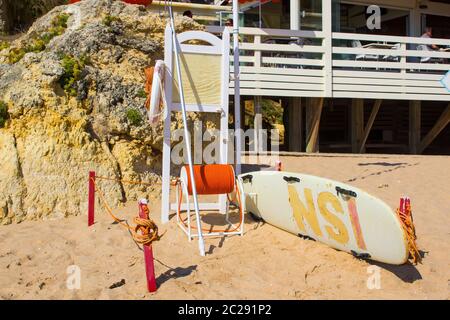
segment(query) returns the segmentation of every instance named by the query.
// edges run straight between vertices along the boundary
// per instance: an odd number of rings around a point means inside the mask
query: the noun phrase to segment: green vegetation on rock
[[[128,120],[132,125],[137,126],[141,124],[143,120],[141,113],[138,110],[131,108],[126,111],[126,115]]]
[[[0,128],[3,128],[5,125],[6,121],[9,117],[7,104],[5,102],[1,101],[0,102]]]
[[[61,64],[64,70],[64,74],[60,78],[59,82],[61,86],[64,90],[68,96],[73,96],[73,97],[77,96],[77,83],[81,78],[82,72],[86,65],[89,61],[87,57],[83,56],[78,59],[72,56],[63,54],[61,58]]]
[[[5,50],[3,49],[7,49],[11,46],[10,45],[8,42],[4,41],[0,41],[0,51]]]
[[[119,22],[121,21],[120,18],[119,18],[115,16],[107,15],[103,17],[102,22],[105,25],[109,27],[110,27],[113,22]]]
[[[27,53],[25,49],[21,48],[14,48],[12,49],[11,49],[7,57],[8,57],[8,61],[11,65],[12,64],[16,63],[21,60],[26,53]]]
[[[16,63],[22,59],[26,53],[32,52],[37,53],[44,51],[49,42],[55,37],[63,34],[67,28],[67,22],[70,16],[69,14],[63,13],[53,18],[51,23],[51,27],[41,35],[37,37],[32,39],[30,43],[23,48],[15,48],[10,51],[8,57],[8,63],[12,64]]]
[[[138,92],[137,96],[141,98],[147,98],[147,94],[144,89],[140,89]]]

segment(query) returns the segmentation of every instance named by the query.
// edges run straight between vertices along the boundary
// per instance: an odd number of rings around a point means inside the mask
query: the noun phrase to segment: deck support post
[[[319,152],[319,133],[320,121],[323,107],[324,99],[323,97],[319,98],[308,98],[306,108],[306,153],[315,153]]]
[[[375,119],[377,115],[381,105],[382,101],[381,99],[376,99],[369,118],[368,121],[364,127],[364,131],[362,137],[359,148],[359,153],[363,153],[365,150],[365,145],[373,125]]]
[[[433,127],[428,133],[422,140],[419,145],[418,149],[418,153],[423,153],[423,152],[434,140],[439,134],[450,122],[450,102]]]
[[[418,154],[418,148],[421,138],[421,100],[414,100],[409,102],[409,152],[412,154]]]
[[[364,99],[352,99],[351,110],[351,119],[350,123],[351,125],[351,137],[352,153],[356,153],[361,152],[359,147],[361,143],[363,137],[364,125]],[[362,151],[364,153],[364,147]]]
[[[258,153],[262,151],[263,144],[262,141],[262,105],[261,107],[262,100],[261,96],[255,96],[254,99],[254,114],[255,112],[254,119],[254,151]]]
[[[289,121],[287,134],[289,135],[288,142],[289,140],[289,151],[294,152],[301,152],[302,148],[302,112],[301,97],[294,97],[289,100],[289,106],[288,104],[289,112],[289,116],[288,121]]]
[[[290,29],[293,30],[300,30],[300,0],[290,0]]]

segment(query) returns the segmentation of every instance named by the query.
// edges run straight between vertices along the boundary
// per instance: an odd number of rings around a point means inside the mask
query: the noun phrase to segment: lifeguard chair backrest
[[[187,111],[212,112],[218,112],[220,108],[228,110],[229,88],[229,74],[230,62],[229,58],[230,42],[229,30],[225,29],[221,39],[210,33],[202,31],[188,31],[176,35],[177,41],[185,100],[186,107]],[[171,111],[177,111],[181,109],[180,104],[179,87],[176,73],[174,57],[174,52],[171,29],[167,25],[165,33],[165,63],[166,67],[165,82],[165,91],[167,104]]]

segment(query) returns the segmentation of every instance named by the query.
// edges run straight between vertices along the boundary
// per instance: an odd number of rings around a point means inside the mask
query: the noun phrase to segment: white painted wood
[[[295,90],[287,90],[265,89],[248,89],[242,88],[241,91],[242,95],[246,95],[269,96],[295,97],[322,97],[324,92],[320,91]],[[234,95],[234,88],[230,88],[230,95]]]
[[[300,0],[290,0],[290,29],[293,30],[300,30]]]
[[[262,57],[262,63],[274,64],[287,65],[309,66],[324,66],[324,61],[321,59],[310,59],[294,58],[290,58],[268,57]]]
[[[383,49],[357,48],[346,47],[333,47],[333,53],[358,55],[359,54],[378,55],[382,56],[386,55],[391,56],[396,56],[419,57],[430,57],[439,58],[450,59],[450,52],[431,51],[413,50],[405,50]]]
[[[183,49],[183,44],[184,42],[196,39],[200,39],[204,42],[206,42],[218,49],[216,50],[222,51],[223,49],[223,43],[220,38],[217,37],[210,33],[205,32],[201,31],[185,31],[185,32],[178,34],[177,37],[179,42]],[[203,47],[205,46],[199,45],[199,47]]]
[[[391,79],[420,80],[439,81],[444,76],[440,74],[433,74],[421,73],[417,72],[411,73],[401,74],[397,72],[375,71],[348,70],[333,70],[333,75],[336,77],[344,77],[367,78],[376,78]]]
[[[283,37],[293,37],[314,38],[323,38],[323,32],[319,31],[296,30],[282,29],[259,28],[247,27],[239,27],[239,33],[243,35],[258,35],[262,36]],[[206,30],[212,33],[221,34],[226,27],[214,26],[205,26]],[[231,27],[227,29],[232,30]]]
[[[241,61],[239,62],[245,62],[254,63],[255,61],[255,60],[254,56],[240,56],[239,60]],[[234,66],[233,59],[234,61],[234,57],[231,56],[230,58],[230,62],[232,62],[232,66]]]
[[[295,44],[273,44],[263,43],[259,44],[255,43],[240,43],[240,49],[245,50],[269,51],[274,52],[299,52],[320,53],[325,53],[325,48],[321,46],[306,45],[302,46]]]
[[[197,53],[202,54],[204,53],[216,55],[221,55],[223,51],[219,48],[211,46],[207,46],[201,45],[203,46],[197,45],[181,45],[181,50],[185,53]]]
[[[250,73],[241,73],[240,77],[241,81],[245,81],[245,80],[249,81],[256,80],[260,81],[279,82],[300,83],[321,84],[325,83],[323,77],[300,76],[298,75],[281,75]]]
[[[378,92],[401,93],[415,93],[436,94],[440,94],[444,95],[449,92],[444,88],[426,87],[410,87],[386,86],[372,85],[368,86],[366,85],[362,85],[350,84],[352,85],[344,84],[345,85],[337,84],[333,84],[333,91],[342,91],[365,92]],[[450,94],[449,97],[450,100]]]
[[[263,81],[265,82],[246,81],[242,80],[240,83],[240,87],[243,89],[248,88],[256,88],[257,86],[261,89],[279,89],[292,90],[296,90],[323,91],[324,86],[319,84],[301,83],[278,82],[273,82]],[[231,83],[230,87],[235,87]]]
[[[362,94],[366,99],[380,99],[403,100],[416,100],[439,101],[450,101],[450,95],[444,95],[436,94],[432,95],[426,94],[415,94],[411,93],[407,94],[401,93],[372,92],[363,92],[365,93],[350,91],[334,91],[333,93],[334,97],[341,98],[361,98]]]
[[[263,67],[259,68],[255,66],[256,67],[243,66],[241,69],[241,74],[249,73],[252,74],[262,74],[285,75],[289,75],[310,76],[323,77],[323,73],[321,70],[313,69],[297,69],[283,68]]]
[[[261,50],[263,49],[259,49],[257,47],[254,53],[254,66],[257,67],[261,67],[261,55],[262,57]],[[261,45],[261,36],[254,36],[254,40],[256,42],[252,45],[257,46]],[[245,45],[244,43],[239,46]],[[241,75],[242,73],[242,67],[241,69]],[[241,48],[244,49],[246,48]]]
[[[243,174],[238,177],[243,187],[245,195],[245,212],[254,214],[270,224],[296,235],[304,235],[342,251],[349,252],[353,251],[359,254],[365,253],[370,255],[370,259],[386,263],[399,265],[405,263],[408,257],[408,250],[406,236],[399,219],[394,211],[385,203],[362,190],[340,182],[324,178],[297,173],[270,171],[260,171]],[[349,197],[337,193],[337,187],[356,193],[356,197]],[[314,219],[309,220],[300,214],[301,205],[308,210]],[[289,183],[284,178],[300,179]],[[355,211],[350,209],[353,203],[357,207]],[[244,177],[251,175],[251,182]],[[356,226],[360,227],[360,232],[356,231]],[[306,196],[310,192],[312,198]],[[314,220],[318,222],[314,228]]]
[[[333,84],[350,84],[371,85],[394,86],[404,86],[427,87],[435,87],[442,88],[442,84],[438,80],[430,81],[414,80],[392,79],[375,78],[339,77],[334,76],[333,79]]]
[[[255,96],[254,99],[254,151],[258,152],[263,151],[263,147],[262,140],[263,139],[262,132],[262,100],[260,96]]]
[[[322,28],[324,35],[323,44],[325,51],[323,57],[324,65],[323,72],[325,81],[324,82],[324,97],[332,97],[332,66],[333,56],[332,33],[332,1],[326,0],[322,0]]]
[[[342,67],[363,68],[367,68],[400,69],[419,70],[423,71],[430,70],[441,70],[443,71],[450,70],[450,64],[416,63],[410,63],[388,62],[357,61],[347,60],[333,60],[333,67]],[[291,63],[294,64],[294,62]]]
[[[185,111],[219,113],[221,126],[220,131],[220,163],[228,163],[228,138],[229,96],[230,46],[230,38],[228,30],[225,30],[221,39],[211,34],[201,31],[189,31],[176,35],[180,50],[183,54],[188,53],[193,53],[206,56],[210,55],[221,56],[220,79],[220,87],[216,89],[219,90],[221,98],[219,104],[185,104]],[[170,183],[171,175],[170,171],[171,153],[170,139],[171,137],[171,118],[172,112],[179,112],[183,110],[182,105],[179,101],[173,94],[173,76],[177,73],[173,69],[174,64],[173,61],[174,52],[171,28],[168,26],[165,33],[165,66],[164,93],[167,106],[166,115],[164,123],[163,158],[162,195],[161,218],[163,223],[168,222],[170,207]],[[221,213],[226,213],[227,203],[226,195],[220,195],[217,205]],[[190,42],[191,40],[210,43],[211,46],[187,44],[182,44],[185,42]],[[199,206],[203,205],[199,202]]]
[[[356,96],[361,98],[360,93],[364,92],[364,97],[383,98],[383,93],[389,93],[391,98],[398,99],[412,98],[414,94],[424,93],[429,100],[450,100],[450,93],[442,91],[439,82],[446,71],[450,70],[450,64],[443,64],[444,59],[450,59],[450,52],[414,50],[418,44],[427,44],[450,45],[450,39],[430,39],[415,37],[402,37],[331,32],[331,7],[329,1],[324,0],[322,6],[323,32],[310,31],[266,29],[254,28],[240,28],[240,34],[254,36],[254,42],[246,42],[239,44],[245,55],[240,55],[240,61],[248,64],[240,68],[243,94],[266,96],[279,92],[282,96],[297,97],[308,96],[312,91],[317,97],[317,91],[321,91],[321,97],[333,97],[335,89],[338,96],[351,98]],[[333,47],[333,39],[353,40],[357,39],[374,43],[397,45],[392,49],[382,49],[343,47]],[[282,38],[288,40],[297,37],[320,39],[321,45],[274,44],[262,43],[265,39]],[[377,56],[379,61],[355,61],[351,56]],[[418,63],[410,58],[419,59],[425,57],[442,60],[438,63]],[[299,57],[292,57],[296,53],[307,53]],[[393,86],[386,91],[380,86]],[[365,90],[352,91],[360,88],[365,85]],[[390,57],[399,61],[389,61]],[[320,84],[313,89],[313,84]],[[310,58],[307,54],[314,53]],[[230,87],[230,93],[235,92]],[[230,86],[234,85],[232,80]]]
[[[352,40],[358,39],[359,40],[375,42],[403,43],[418,44],[423,44],[432,45],[432,44],[445,46],[449,44],[450,40],[448,39],[432,38],[410,37],[405,37],[382,35],[375,35],[363,34],[347,33],[333,32],[332,35],[333,39]]]
[[[216,113],[221,112],[222,108],[221,106],[217,105],[199,105],[187,104],[185,109],[189,112],[201,112]],[[177,112],[181,111],[181,107],[179,103],[173,103],[172,107],[172,111]]]

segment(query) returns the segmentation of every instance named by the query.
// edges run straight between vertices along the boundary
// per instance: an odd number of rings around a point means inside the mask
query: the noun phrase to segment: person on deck
[[[422,35],[421,38],[432,38],[432,29],[431,27],[427,27],[426,26],[425,31]],[[426,45],[426,46],[430,51],[433,50],[439,50],[439,47],[437,45],[433,44],[429,45]]]

